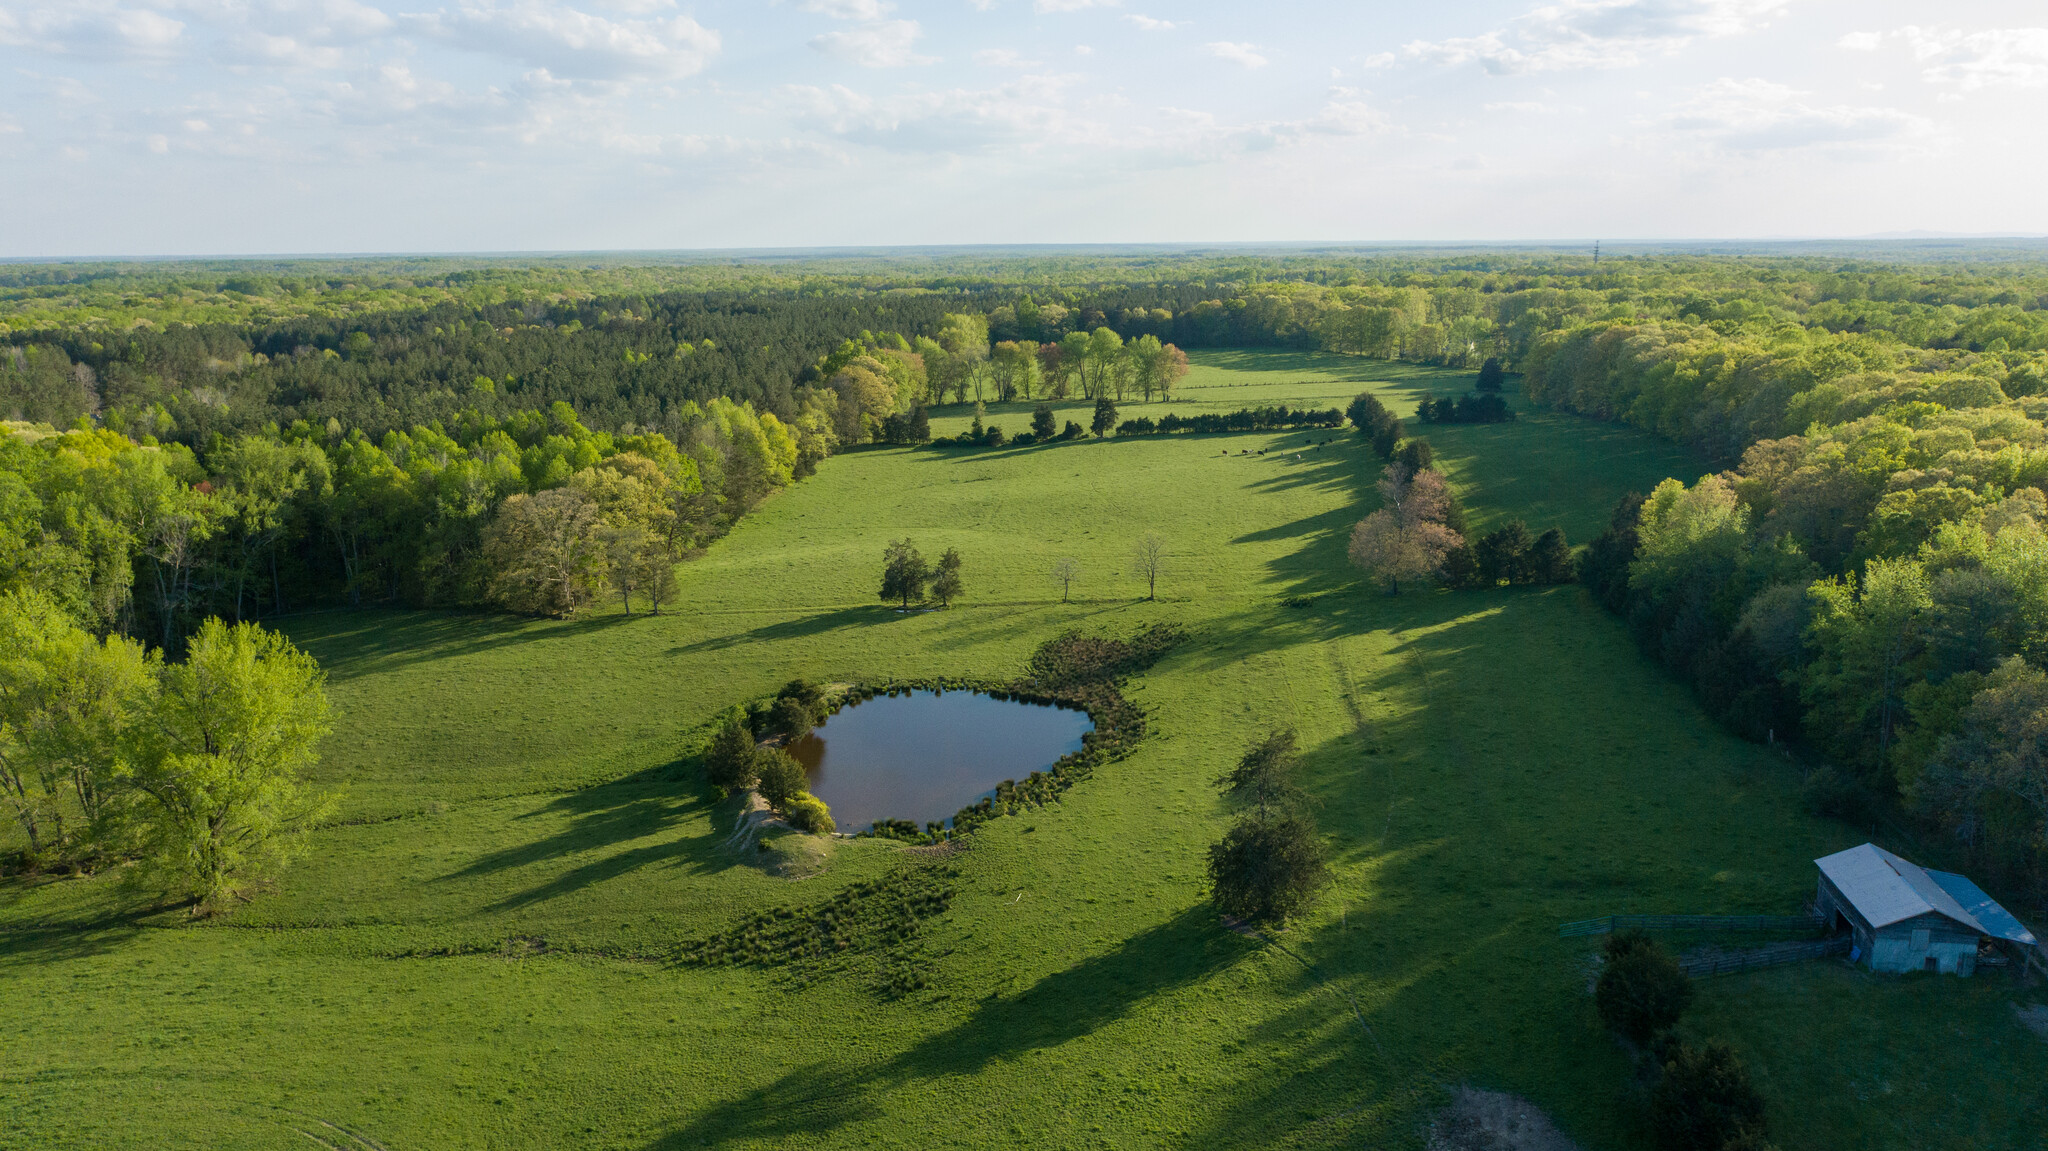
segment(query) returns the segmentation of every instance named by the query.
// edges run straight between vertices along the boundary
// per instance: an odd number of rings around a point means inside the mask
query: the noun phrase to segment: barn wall
[[[1979,937],[1943,916],[1925,915],[1888,926],[1876,932],[1872,944],[1867,950],[1867,961],[1874,970],[1901,973],[1924,970],[1928,958],[1934,958],[1939,972],[1966,975],[1973,972]],[[1915,931],[1927,931],[1928,937],[1926,946],[1914,946]]]

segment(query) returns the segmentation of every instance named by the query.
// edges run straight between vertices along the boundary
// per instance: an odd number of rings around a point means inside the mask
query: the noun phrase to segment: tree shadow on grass
[[[631,624],[637,617],[609,614],[566,620],[543,620],[500,614],[463,612],[380,611],[374,609],[308,616],[290,631],[293,640],[315,657],[332,680],[349,680],[449,658],[481,654],[545,640],[577,637]]]
[[[744,630],[706,638],[693,643],[669,648],[666,654],[673,656],[724,650],[745,644],[774,642],[815,636],[847,628],[879,625],[902,617],[887,604],[829,608]]]
[[[885,1063],[859,1069],[817,1063],[788,1073],[771,1084],[707,1107],[679,1128],[649,1145],[651,1151],[724,1145],[736,1140],[789,1141],[827,1134],[850,1123],[878,1118],[880,1096],[914,1082],[980,1073],[991,1064],[1079,1039],[1127,1016],[1142,1003],[1198,981],[1234,963],[1259,945],[1221,929],[1211,908],[1201,904],[1126,940],[1113,950],[1048,976],[1018,995],[983,1000],[957,1026],[925,1040]]]
[[[431,881],[437,883],[457,882],[542,865],[565,857],[598,854],[610,846],[670,834],[679,825],[705,815],[709,800],[689,793],[676,781],[679,765],[672,764],[562,796],[514,820],[568,817],[571,822],[565,829],[483,855],[467,865]],[[513,910],[566,895],[651,866],[682,867],[695,874],[708,874],[740,865],[740,857],[719,850],[720,837],[715,830],[707,834],[669,838],[603,854],[483,907],[484,913]]]

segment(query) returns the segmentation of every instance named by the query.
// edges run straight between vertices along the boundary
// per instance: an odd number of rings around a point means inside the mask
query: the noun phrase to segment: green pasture
[[[1377,462],[1349,435],[1307,432],[1076,443],[990,450],[864,449],[832,459],[681,570],[682,601],[659,618],[608,611],[570,622],[386,611],[316,613],[280,621],[329,671],[338,720],[319,771],[346,801],[277,886],[218,921],[140,914],[111,878],[5,882],[0,901],[0,1146],[268,1148],[325,1144],[407,1151],[462,1148],[927,1147],[1419,1147],[1426,1118],[1461,1081],[1525,1094],[1594,1151],[1644,1145],[1627,1101],[1629,1062],[1598,1026],[1586,988],[1590,941],[1557,939],[1558,922],[1622,912],[1795,912],[1811,890],[1813,857],[1861,841],[1854,830],[1800,815],[1787,761],[1720,732],[1577,587],[1378,596],[1343,563],[1349,527],[1373,505]],[[936,973],[928,990],[884,1000],[857,968],[798,988],[775,969],[672,967],[655,957],[767,907],[816,905],[844,885],[913,864],[886,841],[845,841],[807,862],[722,848],[732,810],[712,804],[681,755],[684,732],[788,680],[1013,675],[1036,644],[1070,626],[1128,629],[1161,619],[1185,623],[1194,639],[1130,686],[1157,735],[1048,807],[990,823],[954,858],[956,897],[920,938]],[[1882,979],[1830,963],[1705,981],[1689,1028],[1736,1044],[1755,1067],[1783,1148],[2035,1147],[2048,1112],[2048,1046],[2015,1024],[2008,1004],[2037,998],[2002,977]],[[1587,541],[1621,495],[1706,466],[1643,434],[1527,410],[1516,424],[1426,429],[1479,530],[1517,516]],[[1339,879],[1313,918],[1269,942],[1226,931],[1204,904],[1203,862],[1230,817],[1210,783],[1253,736],[1294,726]],[[1467,376],[1329,356],[1206,352],[1166,412],[1272,404],[1339,406],[1370,386],[1405,414],[1425,391],[1463,389]],[[966,557],[969,597],[950,611],[900,616],[874,599],[883,545],[900,536]],[[1132,541],[1150,531],[1170,543],[1157,603],[1131,574]],[[1065,605],[1047,570],[1068,555],[1083,571]],[[990,406],[1006,432],[1025,430],[1030,404]],[[933,421],[941,435],[967,424],[955,408]]]

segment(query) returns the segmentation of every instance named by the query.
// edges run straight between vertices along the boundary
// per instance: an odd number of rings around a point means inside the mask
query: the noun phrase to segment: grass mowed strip
[[[552,623],[426,612],[327,612],[286,621],[330,671],[338,721],[320,772],[347,802],[277,888],[218,922],[134,914],[105,878],[0,885],[0,996],[33,1008],[0,1014],[0,1145],[277,1147],[338,1125],[390,1148],[802,1146],[1419,1146],[1424,1119],[1460,1081],[1528,1096],[1590,1148],[1637,1146],[1622,1099],[1629,1068],[1584,996],[1589,941],[1556,939],[1558,922],[1624,912],[1794,912],[1811,891],[1811,858],[1861,837],[1800,815],[1785,762],[1719,732],[1577,588],[1377,596],[1342,561],[1349,528],[1370,506],[1378,463],[1348,434],[1158,437],[996,450],[860,450],[829,461],[679,573],[683,592],[672,613]],[[787,872],[719,848],[732,818],[677,761],[679,733],[787,681],[1016,675],[1035,645],[1073,625],[1128,630],[1162,620],[1185,624],[1194,637],[1129,686],[1158,734],[1048,807],[992,822],[952,858],[944,911],[832,965],[672,962],[693,943],[750,956],[740,928],[762,912],[850,905],[912,863],[884,841],[841,841],[824,861]],[[1816,964],[1704,981],[1694,1024],[1751,1059],[1782,1147],[2019,1147],[2039,1125],[2048,1046],[2014,1023],[2001,980],[1884,979]],[[1204,901],[1205,853],[1228,819],[1211,783],[1252,738],[1294,726],[1339,878],[1314,917],[1268,943],[1222,929]],[[1513,425],[1424,428],[1480,529],[1516,517],[1587,540],[1621,494],[1704,466],[1643,435],[1528,412]],[[1126,413],[1336,405],[1371,384],[1405,416],[1422,393],[1461,391],[1469,377],[1321,355],[1204,353],[1172,404],[1128,405]],[[901,537],[966,556],[969,597],[951,611],[898,615],[874,597],[883,544]],[[1131,547],[1147,531],[1170,542],[1159,601],[1143,603]],[[1049,575],[1062,556],[1082,568],[1068,605]],[[1029,404],[990,417],[1021,432]]]

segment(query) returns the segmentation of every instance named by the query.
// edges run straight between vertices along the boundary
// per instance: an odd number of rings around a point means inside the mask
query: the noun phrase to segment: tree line
[[[815,417],[792,428],[772,415],[722,398],[695,410],[680,441],[649,431],[624,436],[588,429],[565,403],[500,419],[472,411],[456,421],[371,436],[299,424],[237,437],[215,436],[197,451],[183,444],[130,439],[105,429],[61,433],[18,427],[0,438],[0,590],[33,587],[94,633],[134,636],[170,652],[206,618],[253,619],[316,604],[496,605],[537,614],[566,614],[602,595],[657,611],[674,596],[673,564],[726,529],[769,492],[793,482],[826,452],[830,434]]]
[[[306,777],[329,725],[323,672],[283,637],[252,624],[209,620],[189,639],[182,660],[171,662],[125,635],[93,636],[41,591],[18,588],[0,592],[0,787],[25,844],[11,864],[27,870],[93,870],[126,863],[129,887],[190,901],[196,913],[212,912],[275,873],[298,848],[301,833],[333,809],[333,797],[312,788]]]

